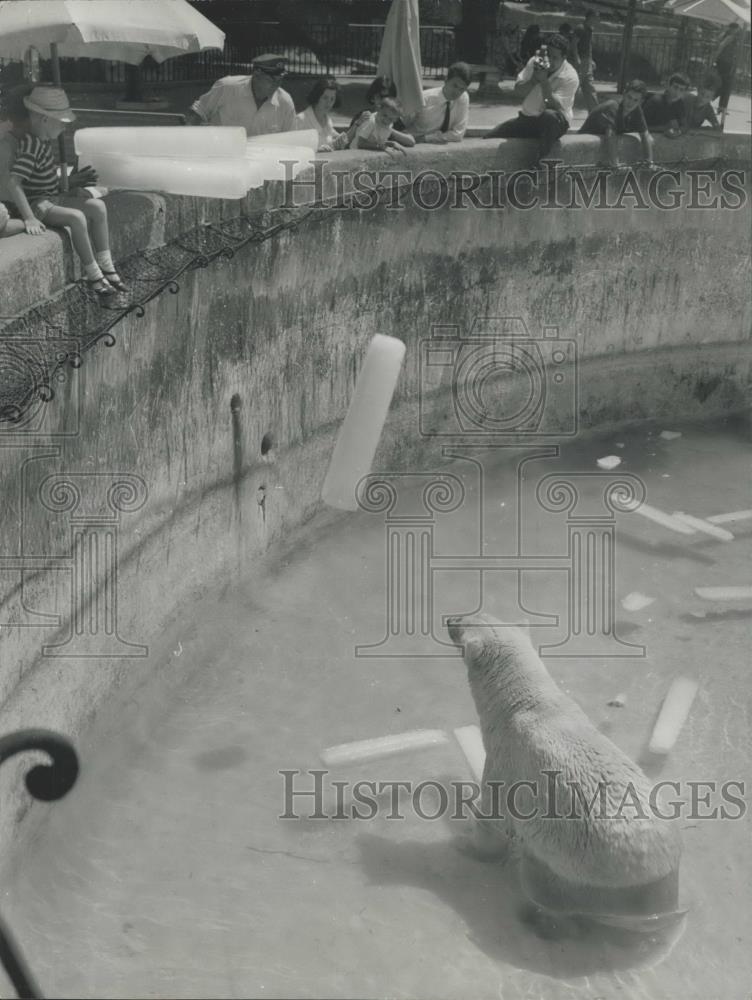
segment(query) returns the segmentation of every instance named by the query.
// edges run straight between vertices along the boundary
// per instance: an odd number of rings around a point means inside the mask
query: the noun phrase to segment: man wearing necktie
[[[461,141],[467,128],[469,119],[469,97],[467,92],[471,79],[471,68],[465,63],[456,63],[449,67],[446,80],[442,86],[424,91],[424,107],[405,121],[407,131],[415,137],[417,142],[440,144]]]

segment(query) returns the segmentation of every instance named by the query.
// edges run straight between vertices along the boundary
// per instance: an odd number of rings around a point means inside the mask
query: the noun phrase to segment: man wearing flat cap
[[[230,76],[219,79],[210,90],[195,101],[190,110],[192,114],[191,123],[196,124],[220,126],[243,126],[248,137],[296,130],[296,113],[293,99],[280,85],[286,71],[286,60],[280,56],[268,54],[256,58],[253,63],[251,76]]]

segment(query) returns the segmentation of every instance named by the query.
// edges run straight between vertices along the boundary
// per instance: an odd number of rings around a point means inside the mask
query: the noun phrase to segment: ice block
[[[365,360],[360,372],[349,408],[338,437],[322,489],[322,499],[330,506],[345,510],[357,510],[356,488],[360,480],[369,473],[400,372],[406,349],[404,343],[396,338],[377,334],[371,341]]]
[[[669,529],[681,534],[691,535],[696,533],[694,528],[682,521],[662,511],[647,504],[643,503],[633,509],[633,513],[637,513],[648,519]]]
[[[726,529],[721,528],[709,521],[689,515],[680,511],[676,511],[672,516],[698,531],[705,533],[720,540],[727,541],[734,541],[734,535]]]
[[[698,689],[698,683],[690,679],[681,677],[674,680],[661,708],[649,745],[650,752],[654,754],[666,754],[672,749],[687,718]]]
[[[248,145],[256,146],[260,145],[291,146],[304,147],[313,152],[317,150],[320,143],[318,132],[314,129],[306,129],[308,130],[292,131],[249,137],[247,141]]]
[[[302,146],[266,145],[253,145],[249,144],[246,149],[246,158],[253,163],[258,163],[263,168],[265,180],[277,180],[282,181],[295,177],[315,160],[315,154],[307,147]]]
[[[250,188],[260,186],[265,178],[261,166],[242,157],[231,159],[194,160],[163,157],[141,157],[99,153],[92,158],[98,177],[98,183],[110,189],[121,189],[164,192],[179,195],[213,198],[242,199]]]
[[[78,129],[74,134],[74,148],[81,162],[90,163],[90,158],[98,153],[164,157],[183,156],[194,159],[243,157],[245,151],[247,139],[245,128],[228,126],[186,127],[172,126],[155,127],[103,127]]]
[[[454,734],[463,752],[476,782],[481,783],[485,764],[486,754],[479,726],[471,725],[455,729]]]
[[[423,749],[448,742],[447,735],[441,730],[421,730],[401,734],[338,745],[321,751],[321,760],[328,766],[374,760],[404,752]]]

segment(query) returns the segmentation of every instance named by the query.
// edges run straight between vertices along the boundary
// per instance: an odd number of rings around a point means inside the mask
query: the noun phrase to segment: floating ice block
[[[265,179],[261,167],[241,157],[236,159],[195,160],[161,157],[145,157],[97,154],[93,158],[93,165],[97,171],[99,183],[111,189],[121,189],[164,192],[173,194],[211,198],[242,199],[250,188],[260,186]]]
[[[454,729],[454,734],[467,760],[476,782],[481,783],[485,764],[486,754],[481,733],[478,726],[472,725]]]
[[[674,680],[664,701],[653,731],[649,746],[650,752],[654,754],[666,754],[672,749],[687,718],[698,689],[698,683],[693,680],[681,677]]]
[[[441,730],[421,730],[385,737],[338,745],[321,751],[321,759],[327,766],[378,759],[407,751],[423,749],[448,742],[447,735]]]
[[[628,611],[638,611],[651,605],[655,599],[646,595],[636,592],[631,592],[621,602],[623,608]]]
[[[726,541],[730,541],[734,540],[734,536],[731,532],[703,519],[678,511],[673,513],[673,516],[689,526],[707,534],[720,540]]]
[[[723,514],[710,516],[706,520],[711,523],[717,524],[729,522],[733,522],[752,518],[752,510],[746,510],[736,511]]]
[[[640,514],[644,517],[653,521],[678,533],[689,535],[696,534],[695,529],[687,524],[658,509],[644,503],[639,506],[634,508],[633,512]]]
[[[247,138],[245,128],[228,126],[184,127],[121,127],[83,128],[74,132],[74,148],[81,162],[90,162],[89,158],[99,153],[112,154],[116,153],[158,157],[183,156],[193,159],[242,157],[245,152]]]
[[[322,490],[322,499],[330,506],[345,510],[357,510],[356,488],[360,480],[369,473],[401,368],[406,348],[403,342],[395,338],[376,334],[371,342],[345,419],[339,433]]]
[[[249,137],[246,144],[254,146],[260,145],[291,146],[304,147],[313,152],[317,150],[320,143],[318,131],[314,129],[292,131]]]
[[[740,586],[713,587],[701,587],[695,588],[695,594],[700,598],[711,601],[725,601],[748,600],[752,598],[752,586]]]
[[[617,456],[610,455],[597,459],[597,465],[601,468],[609,470],[618,467],[623,460]]]

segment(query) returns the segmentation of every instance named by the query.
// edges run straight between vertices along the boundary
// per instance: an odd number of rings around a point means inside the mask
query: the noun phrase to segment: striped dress
[[[19,140],[15,159],[10,173],[19,179],[30,205],[59,193],[59,180],[51,142],[43,140],[28,132]]]

